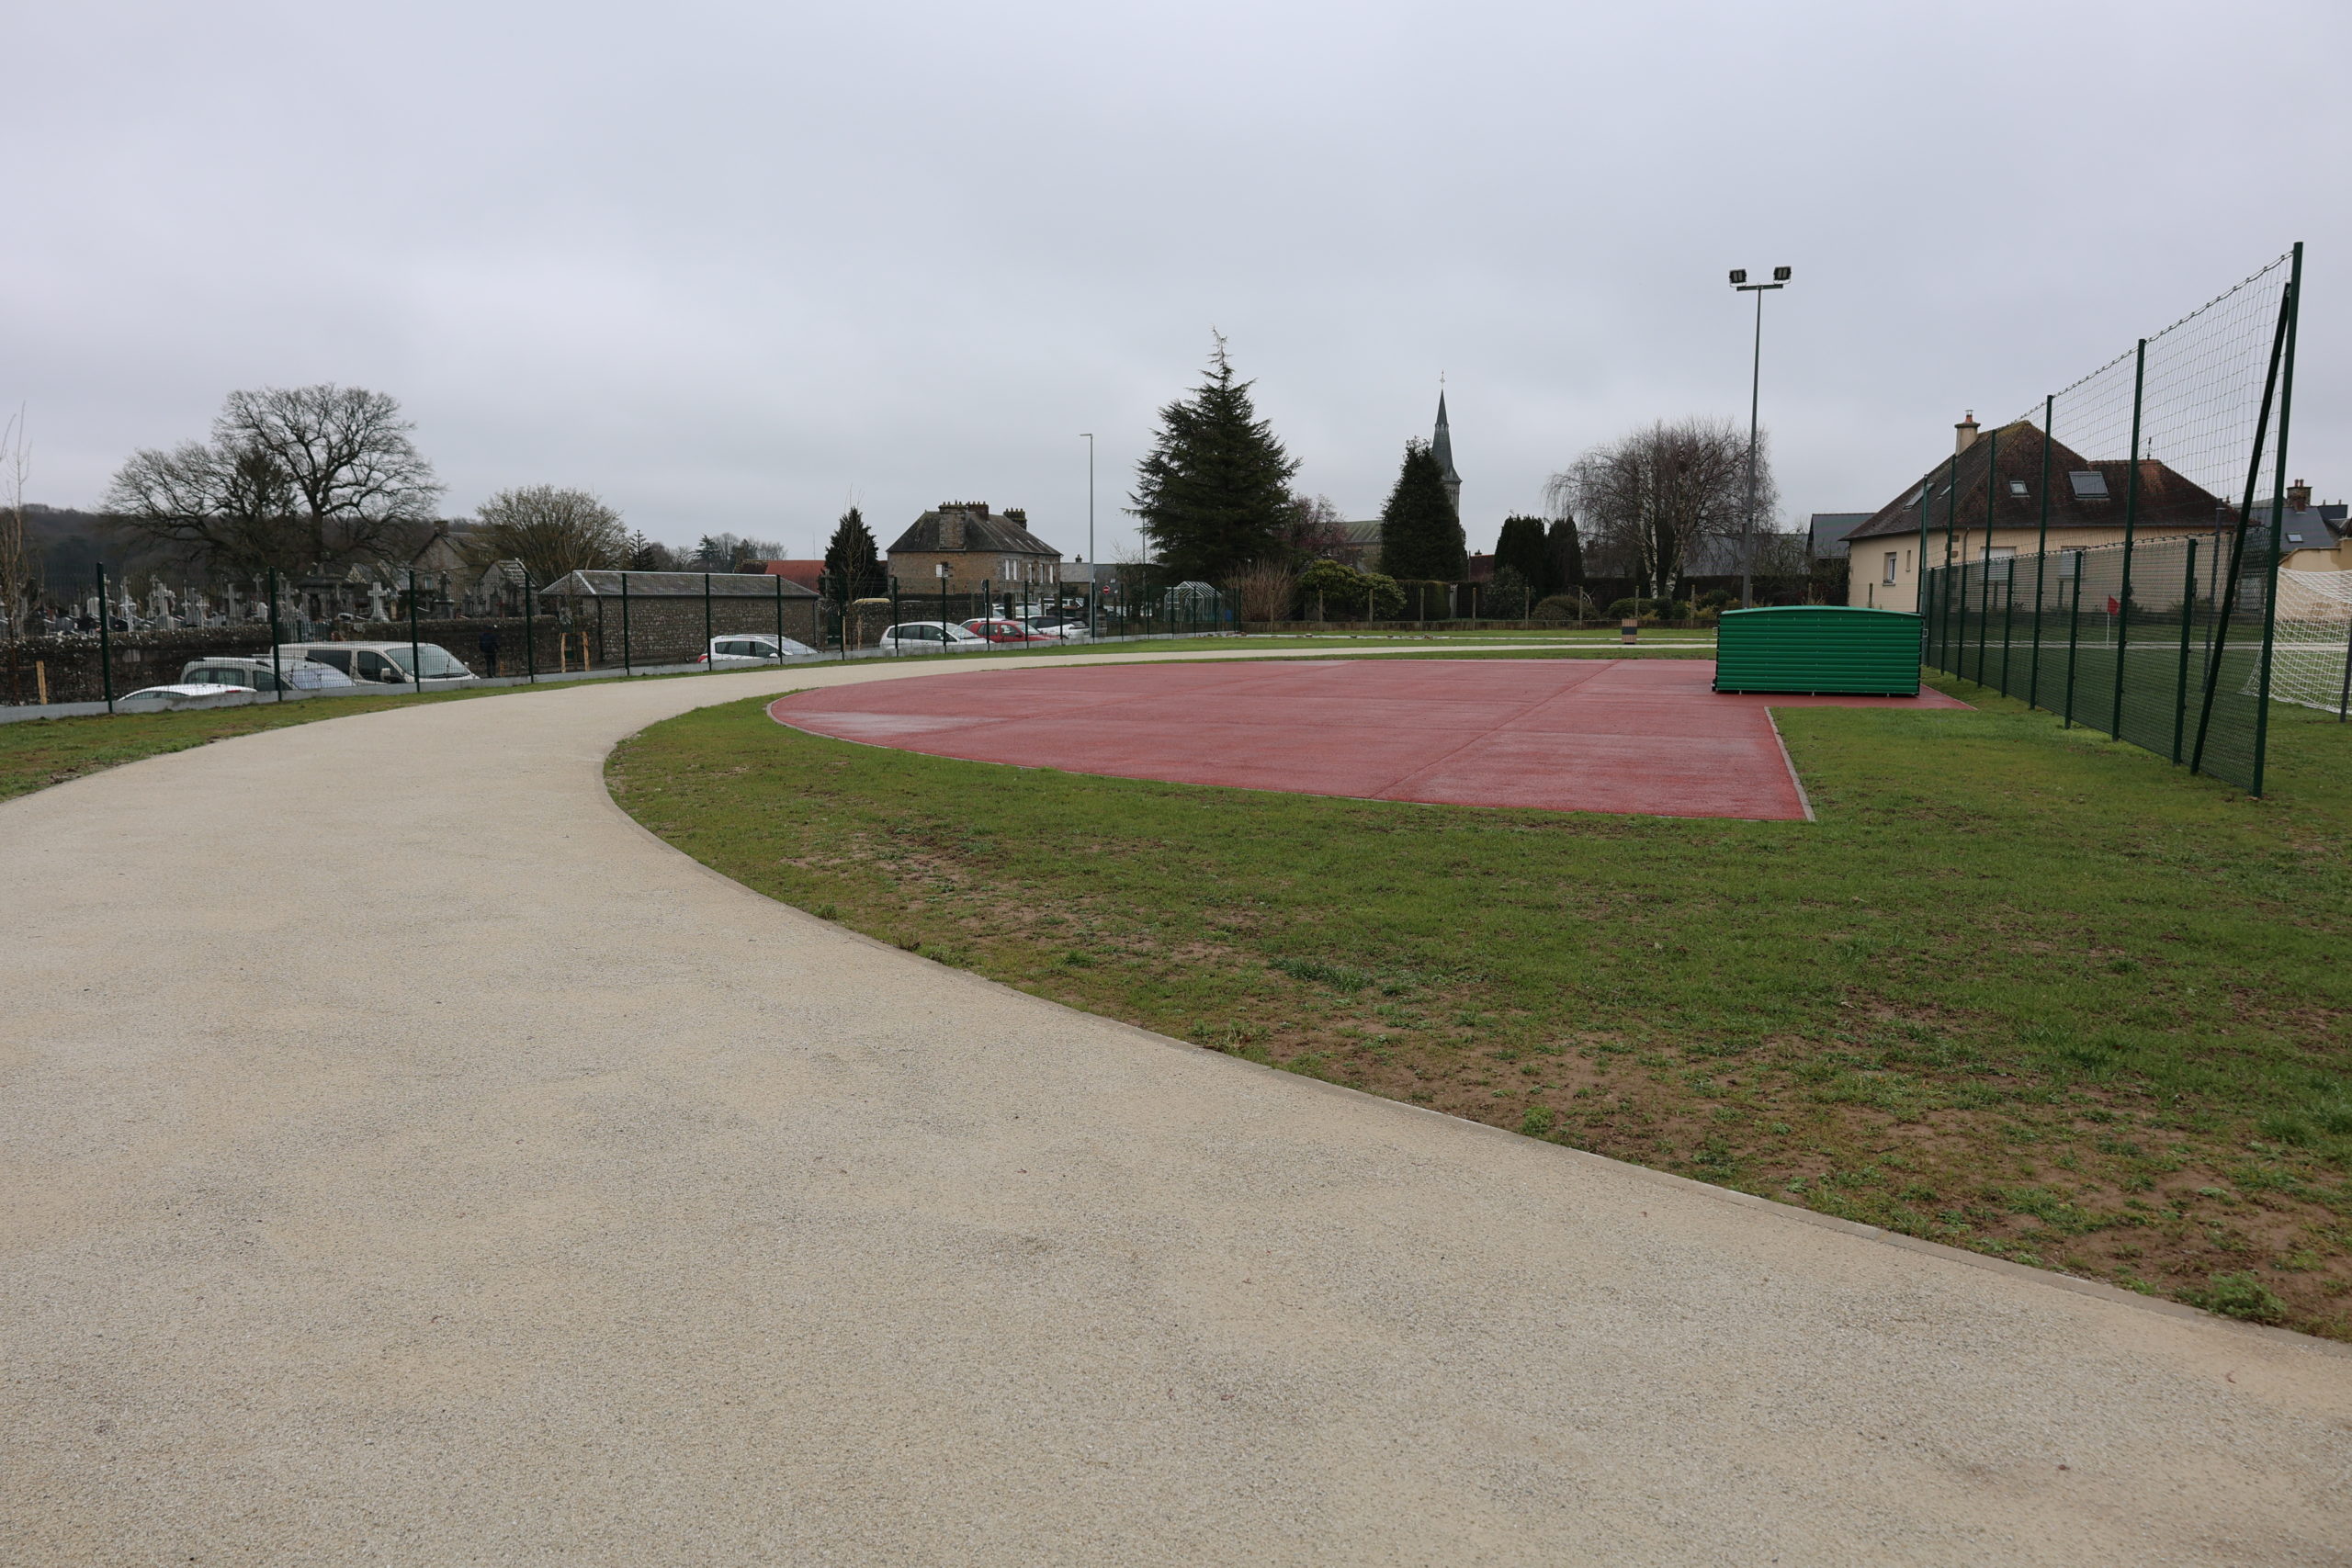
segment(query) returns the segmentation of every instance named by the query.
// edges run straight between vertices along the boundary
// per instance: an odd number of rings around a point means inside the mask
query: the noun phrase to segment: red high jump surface
[[[1932,689],[1909,698],[1718,694],[1710,690],[1713,666],[1708,660],[1317,660],[1293,662],[1204,663],[985,670],[808,691],[777,700],[768,711],[779,722],[817,734],[941,756],[1103,775],[1374,799],[1628,814],[1779,819],[1807,818],[1805,800],[1767,710],[1771,706],[1966,707]]]

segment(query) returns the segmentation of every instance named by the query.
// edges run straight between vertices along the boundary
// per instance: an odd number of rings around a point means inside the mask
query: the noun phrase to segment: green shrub
[[[1332,560],[1316,560],[1298,575],[1298,594],[1302,615],[1310,619],[1318,612],[1331,619],[1396,619],[1402,614],[1403,597],[1395,580],[1375,572],[1366,572]]]
[[[1520,1130],[1523,1135],[1541,1138],[1550,1135],[1555,1122],[1555,1111],[1549,1107],[1532,1106],[1525,1112]]]
[[[1532,618],[1544,621],[1558,622],[1593,618],[1593,605],[1589,597],[1579,591],[1574,593],[1548,596],[1535,604],[1532,611]]]
[[[1453,585],[1441,581],[1403,579],[1394,581],[1399,598],[1401,618],[1419,620],[1441,620],[1452,618]]]
[[[1682,601],[1667,598],[1623,598],[1611,604],[1606,613],[1608,618],[1620,619],[1631,616],[1647,620],[1664,620],[1672,621],[1691,619],[1691,604]]]

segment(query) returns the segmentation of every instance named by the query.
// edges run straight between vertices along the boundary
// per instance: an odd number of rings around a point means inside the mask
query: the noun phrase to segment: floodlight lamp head
[[[1785,282],[1791,279],[1792,269],[1789,266],[1784,265],[1774,268],[1773,277],[1776,282]]]
[[[1729,274],[1730,282],[1732,286],[1736,287],[1746,284],[1747,275],[1746,269],[1732,269]]]

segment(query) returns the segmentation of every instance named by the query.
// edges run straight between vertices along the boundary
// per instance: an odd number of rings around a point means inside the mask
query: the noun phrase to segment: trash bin
[[[1919,691],[1924,620],[1915,613],[1848,606],[1804,605],[1727,611],[1719,619],[1714,690],[1721,692],[1917,696]]]

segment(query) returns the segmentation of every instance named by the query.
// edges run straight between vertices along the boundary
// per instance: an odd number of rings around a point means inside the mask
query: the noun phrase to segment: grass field
[[[2343,1338],[2352,1326],[2352,728],[2278,707],[2270,798],[2258,802],[1961,682],[1952,686],[1983,712],[1786,709],[1778,716],[1821,819],[1814,824],[1614,818],[1363,802],[1086,777],[925,757],[805,736],[771,723],[758,702],[704,710],[656,726],[616,752],[609,777],[621,804],[672,843],[751,886],[876,936],[1052,998],[1285,1068],[1900,1231]]]

